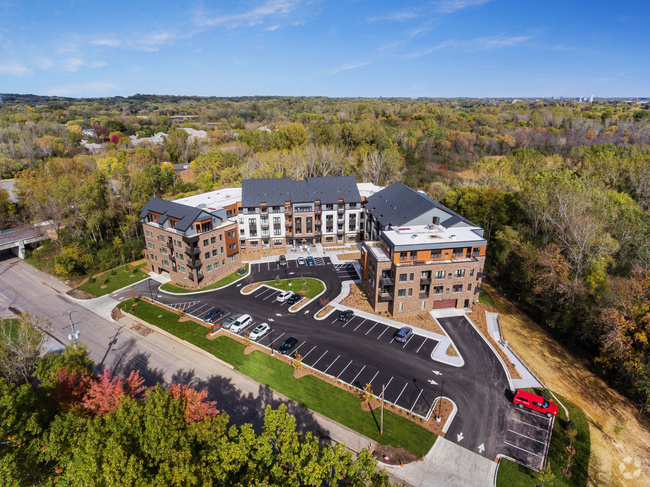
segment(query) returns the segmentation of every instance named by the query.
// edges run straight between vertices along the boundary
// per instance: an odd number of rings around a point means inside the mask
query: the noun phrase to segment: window
[[[306,217],[306,233],[312,233],[313,231],[313,226],[312,217]]]
[[[467,291],[471,291],[472,289],[472,285],[471,283],[467,285]]]
[[[280,245],[282,244],[282,240],[281,239],[277,239],[275,240],[274,241],[274,245]]]
[[[326,243],[333,243],[333,237],[326,237]],[[331,231],[330,229],[329,231]]]
[[[153,247],[151,242],[148,242],[148,246],[151,250],[152,248]]]
[[[223,253],[224,253],[224,248],[222,245],[220,248],[220,252]]]
[[[437,259],[441,257],[442,251],[438,249],[439,250],[432,250],[431,253],[431,258],[433,259]]]
[[[429,271],[421,271],[421,277],[423,278],[427,278],[429,277],[428,272]]]
[[[458,248],[456,249],[452,249],[452,257],[463,257],[464,253],[464,249],[462,248]]]
[[[410,273],[409,277],[409,281],[411,281],[411,283],[414,279],[414,273]]]
[[[219,237],[219,241],[223,241],[223,234],[220,234]],[[232,235],[233,236],[228,238],[233,238],[234,236],[234,232],[231,232],[230,234],[229,232],[229,237],[232,234]]]
[[[463,288],[462,284],[456,284],[458,285],[453,285],[452,290],[452,292],[457,293],[462,292]]]
[[[221,264],[225,266],[225,259],[222,259]]]
[[[398,310],[401,311],[403,311],[403,302],[400,302],[398,306]]]
[[[209,243],[207,242],[209,242],[208,239],[204,239],[203,241],[203,245],[204,247],[208,246]]]
[[[235,251],[236,249],[236,244],[232,244],[229,246],[229,250],[231,251]],[[256,241],[255,243],[257,243]]]
[[[181,261],[184,261],[184,254],[180,253],[181,254],[178,254],[180,258]]]
[[[216,271],[217,267],[218,269],[220,265],[218,260],[215,260],[214,263],[214,268]]]
[[[426,301],[421,301],[421,309],[424,310],[426,305]]]
[[[250,243],[251,248],[252,247],[256,247],[258,246],[258,242],[256,241],[254,241]]]
[[[406,252],[400,252],[400,261],[403,261],[407,260],[408,253]]]
[[[161,247],[161,249],[163,253],[163,254],[167,254],[168,252],[167,253],[167,248],[165,247]]]
[[[409,260],[416,260],[417,258],[417,251],[411,251],[410,253]]]
[[[409,288],[408,291],[408,295],[410,298],[413,294],[413,288]]]
[[[212,270],[212,266],[211,264],[207,264],[206,267],[206,271],[210,271]]]
[[[209,259],[210,255],[210,252],[206,252],[204,255],[204,257],[206,260]]]
[[[398,289],[398,297],[405,297],[406,295],[406,289]]]
[[[480,252],[481,248],[479,247],[475,248],[473,248],[473,256],[475,256],[475,257],[480,255]]]
[[[434,286],[433,290],[433,294],[443,294],[444,290],[444,286]]]
[[[435,279],[444,279],[446,276],[446,271],[436,271],[435,274]]]
[[[232,231],[228,232],[228,237],[226,238],[231,239],[235,238],[235,231]],[[222,240],[221,237],[220,240]]]
[[[241,228],[243,229],[240,229],[240,235],[245,236],[245,229]]]
[[[230,257],[230,262],[234,262],[235,260],[235,256],[233,255],[231,256]]]
[[[455,272],[455,277],[458,278],[464,278],[465,276],[465,269],[457,269]]]
[[[150,256],[151,260],[154,260],[154,254],[152,253],[150,253]]]
[[[216,256],[218,255],[218,251],[215,249],[213,249],[212,252],[212,256]]]
[[[182,242],[178,240],[175,241],[177,247],[182,248]]]
[[[181,272],[184,273],[186,272],[185,266],[183,265],[181,265]]]
[[[169,266],[170,264],[169,265],[169,260],[167,259],[163,259],[163,263],[165,266]]]
[[[406,282],[407,280],[407,274],[403,273],[405,274],[400,274],[399,277],[399,281],[402,282]]]
[[[279,228],[274,228],[273,231],[273,235],[276,236],[280,236],[281,234],[281,229]]]
[[[295,219],[294,217],[295,227],[295,233],[299,234],[302,233],[302,218],[300,217],[296,217]]]
[[[211,237],[210,242],[211,244],[215,244],[216,242],[216,236],[212,236],[214,237]]]
[[[476,270],[472,268],[471,270],[470,268],[469,275],[471,277],[475,276],[474,275],[474,271]]]

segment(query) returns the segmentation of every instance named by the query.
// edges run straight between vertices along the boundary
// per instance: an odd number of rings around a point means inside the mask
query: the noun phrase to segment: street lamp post
[[[272,328],[270,328],[269,331],[269,337],[270,343],[269,345],[271,350],[271,354],[272,356],[274,355],[274,351],[272,345],[273,342],[272,337]]]
[[[69,311],[66,313],[61,313],[60,316],[63,316],[64,314],[68,314],[72,331],[72,333],[68,335],[69,340],[72,341],[73,345],[76,350],[77,346],[77,341],[79,337],[79,331],[75,331],[75,324],[73,321],[71,316],[73,312],[77,312],[77,308],[73,310]]]
[[[151,279],[148,279],[147,281],[149,286],[150,294],[150,298],[152,303],[154,302],[152,293],[151,284]]]

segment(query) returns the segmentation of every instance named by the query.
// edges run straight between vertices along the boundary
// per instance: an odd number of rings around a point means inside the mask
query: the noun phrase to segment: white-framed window
[[[215,260],[214,263],[214,267],[215,269],[219,268],[220,265],[218,260]]]
[[[401,311],[403,311],[403,302],[400,302],[398,306],[398,310]]]
[[[233,255],[231,256],[230,257],[230,262],[234,262],[236,259],[237,258]]]
[[[181,272],[184,273],[186,272],[185,266],[183,265],[181,265]]]
[[[405,297],[406,295],[406,289],[398,289],[398,297]]]
[[[424,310],[426,305],[426,301],[421,301],[421,309]]]
[[[206,267],[206,271],[208,271],[208,272],[212,270],[212,266],[211,264],[207,264]]]

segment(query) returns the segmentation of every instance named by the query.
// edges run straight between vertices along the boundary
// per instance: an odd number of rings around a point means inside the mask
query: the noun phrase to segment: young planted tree
[[[12,383],[25,383],[30,381],[36,371],[38,360],[41,354],[48,336],[47,334],[51,329],[51,323],[42,316],[34,315],[24,311],[17,319],[5,320],[0,321],[0,376]]]

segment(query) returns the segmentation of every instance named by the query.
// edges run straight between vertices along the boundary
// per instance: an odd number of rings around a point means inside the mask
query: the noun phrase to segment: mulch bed
[[[73,289],[69,291],[68,290],[67,294],[74,298],[86,300],[87,299],[92,299],[96,297],[88,292],[76,289]]]
[[[386,445],[377,444],[375,448],[373,449],[372,454],[376,459],[386,464],[393,465],[397,465],[411,463],[419,460],[419,458],[410,452],[402,448],[397,448]]]

